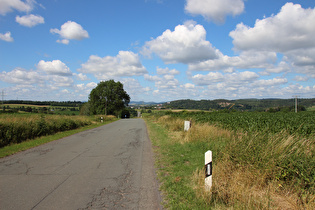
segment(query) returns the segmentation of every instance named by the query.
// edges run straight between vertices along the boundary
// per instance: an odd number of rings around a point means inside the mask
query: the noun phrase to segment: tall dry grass
[[[314,144],[315,140],[314,136],[307,138],[290,135],[284,131],[276,134],[260,133],[241,133],[233,132],[207,124],[200,124],[193,122],[191,129],[187,132],[183,131],[184,125],[184,121],[178,118],[168,116],[164,116],[157,119],[157,122],[169,130],[172,137],[172,141],[181,143],[182,144],[196,142],[212,142],[214,145],[221,144],[219,151],[214,148],[215,152],[218,156],[213,158],[213,186],[210,192],[206,192],[204,188],[204,169],[197,169],[192,176],[192,185],[197,195],[210,205],[218,209],[315,209],[315,192],[314,188],[315,158],[314,154],[315,148]]]
[[[35,114],[21,115],[18,114],[14,115],[9,114],[7,115],[0,115],[0,147],[2,147],[14,143],[19,143],[26,140],[46,135],[48,135],[63,131],[75,129],[87,125],[91,125],[92,121],[89,117],[85,116],[72,116],[50,115],[39,115]]]
[[[78,115],[74,116],[60,115],[50,115],[32,114],[4,114],[0,115],[0,123],[17,123],[26,124],[34,122],[37,122],[44,118],[45,121],[50,122],[48,121],[54,122],[60,120],[65,120],[67,119],[81,121],[90,121],[90,118],[86,116]]]
[[[269,175],[262,170],[254,169],[250,167],[243,166],[243,167],[236,166],[233,162],[226,160],[217,162],[213,168],[213,185],[210,192],[205,192],[204,179],[204,170],[197,169],[192,177],[193,186],[198,197],[200,197],[208,204],[215,207],[215,209],[224,209],[228,208],[235,209],[310,209],[308,210],[315,209],[315,198],[314,194],[307,192],[302,193],[291,188],[286,188],[278,180],[269,180]]]
[[[198,141],[205,141],[209,140],[209,137],[216,138],[229,138],[231,137],[231,133],[229,130],[220,128],[217,127],[212,125],[206,124],[195,123],[194,121],[191,121],[192,126],[191,127],[188,131],[184,131],[184,122],[182,119],[173,117],[166,115],[157,119],[156,121],[160,124],[167,129],[172,132],[171,135],[172,136],[174,141],[182,143]]]
[[[184,121],[178,118],[171,117],[171,116],[166,115],[158,118],[157,117],[157,122],[162,125],[167,129],[171,131],[182,131],[184,128]]]

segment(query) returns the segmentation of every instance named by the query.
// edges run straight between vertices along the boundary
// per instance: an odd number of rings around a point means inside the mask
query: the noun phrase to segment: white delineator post
[[[184,131],[188,131],[190,129],[191,125],[191,121],[185,121],[184,126]]]
[[[205,189],[206,191],[210,191],[212,184],[212,151],[208,150],[205,154]]]

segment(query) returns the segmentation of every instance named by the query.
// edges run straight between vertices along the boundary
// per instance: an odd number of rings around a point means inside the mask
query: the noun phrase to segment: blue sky
[[[114,0],[0,0],[0,91],[4,93],[4,100],[17,99],[22,100],[87,101],[90,91],[101,81],[112,79],[122,82],[132,101],[151,101],[158,102],[182,99],[209,99],[274,98],[290,98],[294,95],[298,95],[302,98],[315,98],[315,1],[309,0],[290,1],[276,0]]]

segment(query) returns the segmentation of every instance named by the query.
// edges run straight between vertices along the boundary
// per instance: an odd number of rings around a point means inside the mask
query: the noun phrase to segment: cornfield
[[[229,113],[211,112],[187,112],[183,111],[178,113],[168,112],[167,114],[171,115],[171,116],[194,120],[196,122],[213,124],[219,126],[223,128],[237,131],[252,132],[260,132],[273,133],[273,134],[285,131],[292,135],[298,134],[296,135],[309,136],[315,133],[315,112],[306,112],[294,113],[290,112],[286,113],[282,112],[276,113],[254,112],[233,112]]]

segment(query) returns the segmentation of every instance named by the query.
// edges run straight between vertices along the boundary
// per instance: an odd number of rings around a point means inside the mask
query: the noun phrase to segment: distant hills
[[[133,101],[129,102],[129,106],[153,108],[157,107],[161,109],[188,109],[209,111],[210,110],[223,110],[256,111],[264,111],[269,109],[273,109],[277,111],[282,110],[290,111],[294,110],[295,106],[295,98],[287,99],[279,99],[275,98],[261,99],[255,99],[251,98],[249,99],[245,99],[229,100],[225,99],[205,100],[192,100],[188,99],[180,100],[176,100],[168,102],[155,102]],[[56,106],[71,107],[78,107],[85,102],[75,101],[65,101],[61,102],[53,101],[35,101],[13,100],[9,100],[3,101],[5,105],[6,104],[24,104]],[[315,98],[311,98],[307,99],[303,98],[298,98],[298,106],[299,110],[307,109],[312,108],[312,110],[315,110]]]
[[[272,108],[276,110],[285,109],[288,111],[294,110],[295,106],[295,99],[293,98],[291,99],[248,99],[228,100],[224,99],[208,100],[189,100],[191,99],[173,101],[163,104],[163,108],[168,109],[188,109],[209,110],[221,110],[225,109],[230,110],[234,110],[261,111]],[[315,98],[306,99],[298,98],[298,105],[299,109],[306,108],[315,107]]]
[[[161,102],[159,103],[155,102],[151,102],[137,101],[131,101],[129,104],[129,106],[134,105],[152,105],[163,104],[166,102]]]

